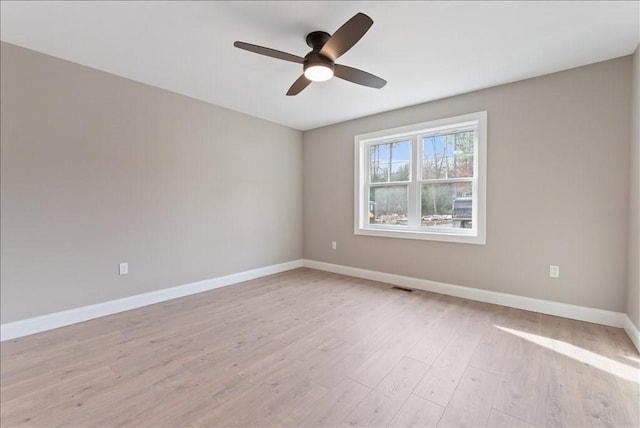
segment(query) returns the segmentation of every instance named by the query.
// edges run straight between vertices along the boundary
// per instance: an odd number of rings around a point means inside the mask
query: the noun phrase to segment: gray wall
[[[632,122],[631,149],[630,157],[631,161],[631,174],[629,200],[629,214],[628,281],[627,308],[627,314],[638,329],[640,329],[640,248],[640,151],[640,44],[633,55],[632,81],[633,81],[631,114]]]
[[[4,43],[1,47],[1,303],[2,323],[293,260],[302,257],[302,134],[298,131]],[[120,277],[116,270],[120,261],[129,261],[130,275]]]
[[[308,259],[579,305],[624,312],[627,286],[628,203],[631,84],[631,56],[609,61],[313,130],[304,133],[304,257]],[[482,110],[488,110],[487,245],[476,245],[358,236],[353,235],[353,135]],[[548,276],[550,263],[561,266],[561,278],[553,279]],[[337,250],[330,250],[332,240],[337,241]]]

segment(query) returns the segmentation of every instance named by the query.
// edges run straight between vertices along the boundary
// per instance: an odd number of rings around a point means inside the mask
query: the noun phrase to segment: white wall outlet
[[[120,275],[124,275],[128,274],[128,263],[124,262],[119,264],[119,273]]]
[[[337,243],[336,241],[332,241],[331,248],[332,250],[336,250],[337,248]]]
[[[560,267],[556,265],[550,265],[549,270],[549,276],[553,278],[559,278],[560,274]]]

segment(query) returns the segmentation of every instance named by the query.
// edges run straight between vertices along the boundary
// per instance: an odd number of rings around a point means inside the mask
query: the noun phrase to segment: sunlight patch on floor
[[[623,379],[637,383],[640,383],[640,370],[618,362],[606,357],[571,344],[566,342],[534,334],[494,325],[496,328],[519,337],[568,357],[589,365]]]
[[[634,362],[636,363],[640,363],[640,358],[631,356],[624,356],[624,358]]]

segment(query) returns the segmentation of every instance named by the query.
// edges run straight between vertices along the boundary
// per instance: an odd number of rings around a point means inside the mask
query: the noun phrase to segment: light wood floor
[[[307,269],[300,269],[3,343],[1,347],[1,427],[26,426],[488,426],[505,427],[528,426],[639,426],[639,356],[622,330],[424,292],[393,290],[389,285]]]

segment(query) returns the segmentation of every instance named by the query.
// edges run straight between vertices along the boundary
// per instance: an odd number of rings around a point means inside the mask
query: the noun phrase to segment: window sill
[[[373,227],[369,227],[365,228],[357,227],[354,232],[357,235],[374,236],[378,237],[408,239],[425,240],[469,244],[486,245],[485,237],[471,232],[462,232],[447,230],[446,231],[430,230],[401,229],[397,228]]]

